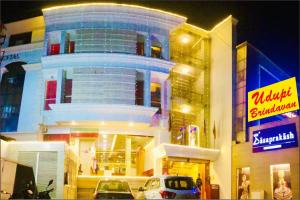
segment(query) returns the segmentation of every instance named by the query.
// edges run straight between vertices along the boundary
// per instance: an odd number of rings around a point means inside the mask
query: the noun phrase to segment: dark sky
[[[221,20],[231,14],[239,21],[237,28],[238,44],[246,40],[251,43],[263,52],[280,67],[284,69],[289,75],[299,77],[300,70],[299,63],[299,2],[295,1],[291,2],[269,1],[264,2],[260,1],[239,2],[229,1],[215,1],[211,2],[205,1],[176,1],[172,0],[164,1],[113,1],[107,0],[104,2],[130,3],[173,12],[186,16],[188,18],[188,22],[206,29],[210,29]],[[1,20],[5,23],[36,16],[41,15],[41,8],[57,5],[62,5],[68,3],[78,3],[81,1],[59,1],[1,1]]]

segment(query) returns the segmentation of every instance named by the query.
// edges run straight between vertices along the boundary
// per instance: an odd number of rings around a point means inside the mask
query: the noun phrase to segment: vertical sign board
[[[296,125],[295,123],[290,123],[292,124],[288,124],[274,127],[260,130],[253,131],[252,149],[253,153],[268,151],[287,148],[298,147],[298,143]]]

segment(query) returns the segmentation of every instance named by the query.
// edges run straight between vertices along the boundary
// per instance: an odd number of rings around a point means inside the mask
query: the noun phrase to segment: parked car
[[[193,180],[192,177],[184,176],[157,176],[150,178],[146,183],[144,187],[139,187],[139,191],[143,193],[143,195],[138,194],[138,198],[153,199],[200,199],[200,193]]]
[[[134,197],[130,188],[127,182],[118,180],[100,180],[97,185],[95,191],[94,195],[94,199],[134,199]]]

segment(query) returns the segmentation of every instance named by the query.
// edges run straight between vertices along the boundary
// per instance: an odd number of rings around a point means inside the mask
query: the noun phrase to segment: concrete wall
[[[216,26],[210,33],[211,39],[211,56],[210,89],[210,130],[209,130],[211,141],[211,147],[216,148],[221,150],[219,158],[211,164],[211,183],[215,183],[220,185],[220,198],[225,199],[231,199],[231,179],[229,175],[231,172],[231,151],[232,129],[232,74],[233,68],[232,64],[233,50],[235,48],[233,42],[233,27],[234,19],[230,16]],[[214,123],[215,121],[216,133],[216,140],[214,145],[214,140],[213,131]]]
[[[259,191],[263,190],[265,193],[264,199],[272,199],[272,191],[270,169],[270,165],[285,164],[290,164],[291,180],[291,187],[293,195],[293,199],[299,199],[299,148],[293,148],[278,150],[256,153],[252,153],[252,133],[255,127],[251,127],[249,132],[250,134],[250,141],[245,143],[238,144],[234,144],[232,150],[232,175],[231,173],[232,181],[232,198],[237,198],[237,168],[250,167],[250,192]],[[297,132],[298,136],[298,144],[300,140],[300,127],[299,129],[300,122],[299,118],[291,118],[291,119],[280,121],[268,123],[260,126],[256,126],[255,129],[263,129],[286,124],[292,123],[296,123]]]
[[[154,144],[154,140],[150,142],[149,145],[148,144],[145,148],[144,164],[144,171],[146,171],[152,169],[153,169],[154,165],[154,159],[150,159],[150,158],[154,158],[153,152]]]
[[[41,113],[42,95],[41,91],[42,83],[42,75],[40,70],[31,70],[26,72],[24,84],[20,112],[18,126],[18,132],[34,132],[38,131],[39,127],[39,123],[41,122]]]

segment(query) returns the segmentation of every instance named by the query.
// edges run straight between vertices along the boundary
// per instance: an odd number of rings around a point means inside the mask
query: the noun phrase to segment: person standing
[[[198,188],[201,195],[201,190],[203,182],[202,184],[202,180],[200,176],[200,173],[199,173],[197,178],[196,181],[196,185]]]

